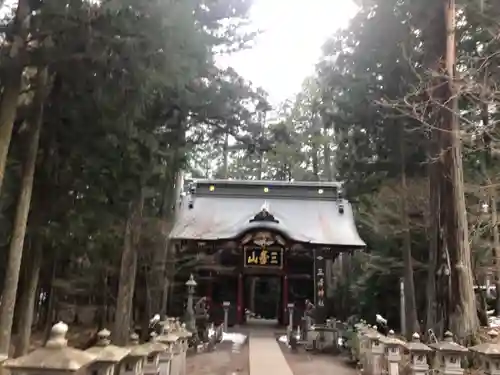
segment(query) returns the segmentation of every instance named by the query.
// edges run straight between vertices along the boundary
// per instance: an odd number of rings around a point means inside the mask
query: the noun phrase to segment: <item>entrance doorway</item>
[[[245,308],[250,312],[252,317],[269,320],[279,320],[281,313],[281,299],[282,291],[281,278],[276,276],[252,276],[254,275],[245,277]]]

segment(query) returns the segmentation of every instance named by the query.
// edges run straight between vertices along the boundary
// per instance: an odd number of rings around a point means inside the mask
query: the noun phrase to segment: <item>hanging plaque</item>
[[[264,247],[253,246],[249,246],[244,248],[244,263],[245,267],[261,267],[282,268],[283,264],[283,248],[278,246]]]

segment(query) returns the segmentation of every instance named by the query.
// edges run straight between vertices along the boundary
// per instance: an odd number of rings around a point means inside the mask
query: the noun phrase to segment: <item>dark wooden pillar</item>
[[[211,270],[209,274],[209,279],[207,283],[207,291],[206,296],[209,308],[213,307],[212,306],[213,296],[213,276]]]
[[[242,273],[238,273],[237,290],[237,321],[240,325],[244,323],[244,317],[243,296],[243,277]]]
[[[281,288],[282,298],[280,302],[281,306],[280,322],[283,326],[288,324],[288,316],[287,307],[289,300],[289,282],[288,273],[289,275],[288,259],[289,253],[282,249],[282,279]]]
[[[282,301],[281,312],[282,320],[281,318],[282,325],[287,325],[288,323],[288,314],[287,309],[289,293],[289,284],[288,276],[286,273],[283,275],[282,288]]]

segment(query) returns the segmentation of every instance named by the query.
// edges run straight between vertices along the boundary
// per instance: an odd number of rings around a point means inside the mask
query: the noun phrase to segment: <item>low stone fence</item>
[[[68,346],[66,336],[69,327],[61,321],[52,327],[50,338],[44,346],[35,350],[24,356],[14,359],[0,358],[3,368],[8,370],[12,375],[67,375],[76,373],[88,375],[107,375],[111,374],[126,375],[186,375],[186,356],[188,349],[188,341],[192,335],[176,318],[168,318],[163,323],[163,329],[161,334],[152,333],[150,341],[140,344],[138,335],[134,333],[130,338],[130,345],[125,347],[116,346],[110,343],[110,334],[109,330],[103,330],[98,333],[98,341],[96,345],[86,350],[80,350]],[[221,330],[214,330],[213,340],[216,340]]]
[[[500,374],[500,344],[496,344],[498,333],[492,329],[489,333],[490,341],[473,347],[467,348],[456,343],[451,332],[446,332],[444,340],[427,345],[422,342],[418,333],[414,333],[410,343],[395,337],[394,332],[390,331],[387,336],[380,334],[375,326],[372,327],[363,323],[357,323],[350,341],[351,356],[357,363],[363,374],[372,375],[378,375],[387,374],[391,375],[408,374],[422,375],[437,373],[448,375],[461,375],[467,372],[471,373],[492,375]]]

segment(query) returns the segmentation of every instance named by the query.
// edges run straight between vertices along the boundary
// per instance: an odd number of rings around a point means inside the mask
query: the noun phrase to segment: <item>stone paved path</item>
[[[266,334],[250,334],[249,350],[250,375],[293,375],[292,371],[289,366],[279,346],[273,333]]]

